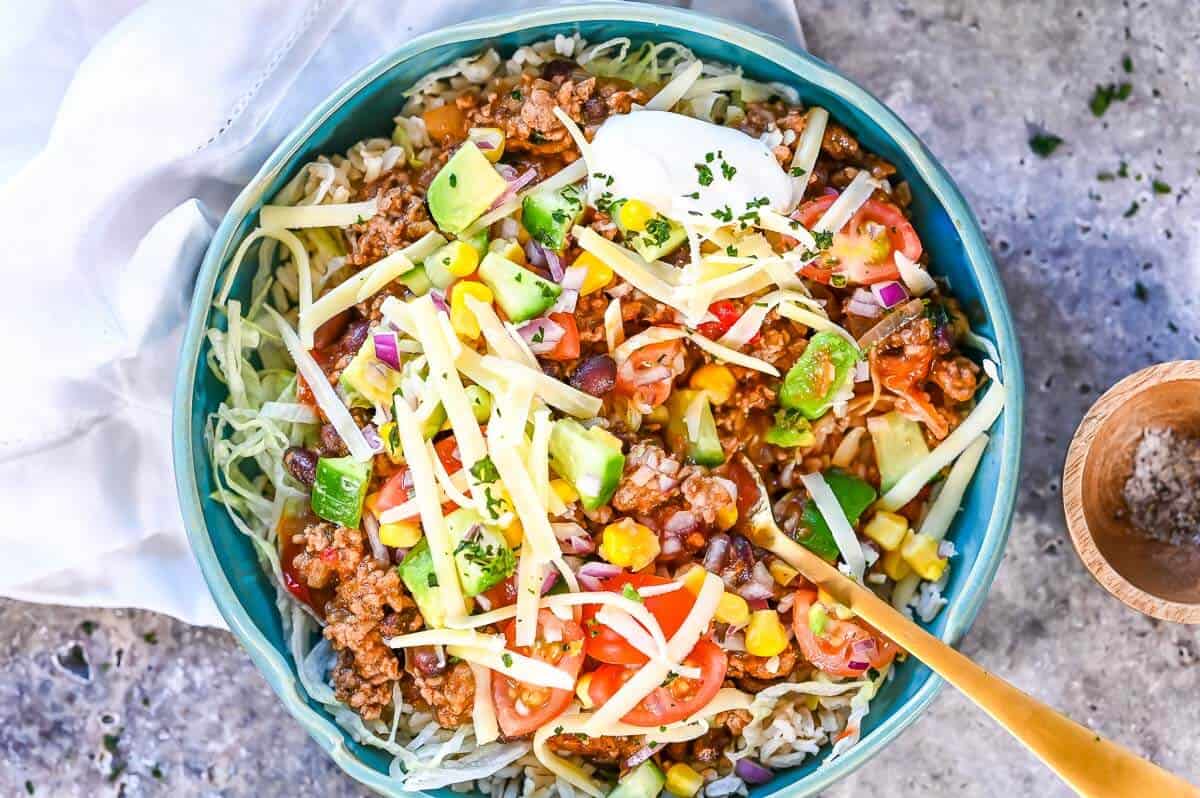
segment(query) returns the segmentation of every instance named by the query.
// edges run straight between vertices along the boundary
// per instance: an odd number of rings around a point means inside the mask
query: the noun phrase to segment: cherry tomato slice
[[[677,340],[670,340],[645,346],[634,351],[617,371],[616,389],[621,393],[651,407],[661,405],[669,397],[675,377],[682,373],[685,367],[682,344]]]
[[[493,674],[492,688],[498,723],[505,736],[509,738],[521,737],[537,730],[566,710],[575,695],[573,691],[526,684],[496,670]],[[529,648],[514,645],[516,620],[509,622],[505,632],[510,650],[551,664],[576,679],[584,661],[583,644],[583,631],[575,621],[562,621],[549,610],[544,609],[539,611],[537,636],[533,646]]]
[[[892,203],[870,199],[861,207],[844,227],[835,234],[832,247],[820,257],[801,268],[802,275],[819,282],[829,284],[835,275],[841,275],[850,283],[866,284],[899,279],[899,272],[894,262],[894,252],[899,251],[914,262],[919,259],[924,249],[915,230],[899,208]],[[795,218],[806,227],[812,227],[824,214],[836,199],[836,195],[826,195],[805,203],[796,212]],[[886,236],[872,231],[872,227],[882,228]]]
[[[720,689],[726,675],[728,660],[724,651],[710,639],[702,638],[682,664],[700,669],[702,677],[698,680],[677,676],[655,689],[621,719],[626,723],[646,727],[660,726],[688,718],[708,704]],[[597,707],[602,705],[639,669],[605,664],[594,672],[588,689],[590,698]]]
[[[826,618],[820,635],[814,632],[809,623],[809,609],[817,600],[817,593],[809,588],[796,591],[793,607],[793,625],[796,641],[803,656],[817,668],[834,676],[862,677],[868,668],[880,669],[892,661],[898,652],[898,648],[894,643],[858,621],[843,621],[832,617]]]
[[[586,654],[601,662],[619,665],[640,665],[649,661],[645,653],[635,648],[623,637],[611,629],[594,620],[598,605],[585,605],[583,612],[583,627],[586,632]],[[644,598],[643,603],[660,624],[664,635],[668,639],[679,629],[694,603],[694,596],[684,588],[671,592]],[[621,594],[627,585],[636,589],[656,585],[668,584],[671,580],[645,573],[619,575],[601,582],[601,587],[605,591]]]
[[[547,359],[559,361],[575,360],[580,354],[580,337],[576,321],[573,315],[566,313],[550,313],[549,318],[564,329],[564,334],[553,350],[540,356]]]

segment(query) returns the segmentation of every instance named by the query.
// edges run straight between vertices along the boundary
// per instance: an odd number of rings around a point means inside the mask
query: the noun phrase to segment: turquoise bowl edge
[[[304,149],[318,131],[328,131],[353,98],[369,90],[391,70],[421,57],[437,64],[482,46],[511,46],[555,32],[582,29],[672,38],[711,58],[746,64],[750,73],[795,84],[805,98],[820,98],[871,148],[890,158],[914,187],[917,226],[924,239],[934,234],[935,265],[947,263],[963,275],[953,274],[954,291],[966,294],[978,331],[995,341],[1009,398],[962,511],[974,522],[957,521],[951,535],[964,553],[946,590],[950,603],[929,628],[946,642],[957,642],[974,621],[1001,560],[1016,499],[1022,435],[1024,386],[1018,342],[1010,309],[979,223],[947,172],[901,120],[872,95],[818,59],[771,36],[730,21],[678,9],[623,2],[598,2],[550,8],[472,21],[420,36],[359,72],[319,106],[278,147],[232,205],[217,230],[200,268],[181,351],[172,422],[173,455],[181,512],[191,546],[222,617],[288,711],[344,771],[369,788],[387,796],[458,795],[445,790],[417,793],[400,789],[381,767],[384,758],[356,743],[303,693],[281,637],[274,607],[255,592],[263,588],[252,575],[259,568],[248,548],[240,550],[222,507],[200,493],[211,477],[203,439],[203,418],[218,401],[203,366],[204,335],[219,274],[265,198],[276,192]],[[861,742],[828,767],[811,760],[804,767],[782,771],[770,783],[753,789],[752,798],[813,796],[862,765],[920,716],[939,690],[943,681],[919,663],[907,662],[904,673],[884,690],[867,721]],[[220,551],[213,541],[214,533],[222,539]]]

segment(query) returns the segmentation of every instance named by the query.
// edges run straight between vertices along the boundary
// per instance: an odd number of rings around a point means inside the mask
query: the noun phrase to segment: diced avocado
[[[823,473],[823,477],[836,498],[851,526],[856,525],[862,514],[876,499],[877,493],[870,484],[852,475],[837,469],[829,469]],[[828,524],[813,500],[809,499],[804,504],[796,537],[798,542],[830,562],[836,560],[840,552]]]
[[[409,288],[412,293],[417,296],[422,296],[429,292],[432,286],[432,283],[425,268],[419,265],[397,278],[399,282]]]
[[[363,344],[339,377],[341,383],[350,393],[359,395],[367,401],[367,406],[378,405],[390,406],[393,394],[400,386],[402,374],[376,358],[372,336],[368,336]]]
[[[775,412],[774,423],[768,430],[764,437],[765,442],[783,448],[810,447],[815,443],[815,437],[810,423],[797,408],[781,408]]]
[[[650,759],[639,765],[623,777],[615,788],[605,798],[657,798],[662,792],[666,783],[666,778],[660,767]]]
[[[786,375],[778,397],[782,407],[799,409],[809,420],[817,420],[828,411],[841,393],[852,384],[854,368],[860,358],[860,353],[855,346],[840,335],[831,331],[822,331],[812,337],[803,353]]]
[[[680,225],[659,214],[648,222],[645,231],[628,230],[620,222],[620,208],[624,201],[617,201],[610,206],[609,213],[625,241],[648,262],[658,260],[673,252],[687,241],[687,231]]]
[[[519,323],[540,316],[553,305],[563,290],[560,286],[541,277],[535,273],[493,252],[489,252],[480,265],[477,274],[493,293],[498,304],[512,322]]]
[[[481,424],[486,423],[490,417],[493,403],[491,394],[479,385],[472,384],[465,386],[464,391],[467,397],[476,421]]]
[[[363,504],[371,473],[371,462],[357,462],[352,456],[337,458],[318,458],[311,495],[311,508],[316,515],[325,520],[347,527],[355,528],[359,526]]]
[[[625,459],[620,440],[599,426],[588,428],[571,419],[561,419],[553,425],[549,446],[550,467],[573,487],[585,509],[595,510],[607,503],[615,492],[623,471]]]
[[[440,248],[423,261],[423,266],[433,287],[445,291],[457,278],[445,267],[445,255]]]
[[[564,250],[568,233],[578,220],[583,210],[583,203],[578,190],[572,185],[556,191],[538,191],[525,196],[522,206],[522,222],[529,235],[544,246],[557,252]]]
[[[488,250],[489,240],[489,230],[485,228],[472,236],[459,238],[476,250],[480,258],[484,256]]]
[[[438,588],[439,585],[431,553],[426,539],[422,537],[420,541],[409,550],[397,569],[400,577],[415,601],[427,627],[438,627],[444,624],[445,614]]]
[[[725,459],[707,394],[702,391],[679,389],[672,393],[667,404],[669,419],[666,432],[667,443],[674,452],[689,462],[708,467],[720,465]],[[700,403],[699,422],[696,426],[694,438],[689,432],[686,420],[689,411],[696,402]]]
[[[418,421],[421,425],[422,434],[426,440],[432,439],[443,427],[447,419],[447,414],[441,402],[437,402],[432,404],[424,414],[418,411]]]
[[[874,447],[875,455],[881,478],[881,490],[886,493],[905,474],[930,453],[919,424],[894,411],[883,415],[868,419],[868,427]]]
[[[492,203],[507,189],[507,183],[473,142],[467,141],[455,153],[441,169],[430,184],[426,195],[431,215],[440,229],[456,234],[461,232],[491,207]]]
[[[445,520],[451,541],[454,547],[453,552],[463,591],[466,596],[476,596],[508,578],[516,568],[515,558],[504,537],[499,533],[485,525],[482,516],[470,509],[461,508],[447,515]]]

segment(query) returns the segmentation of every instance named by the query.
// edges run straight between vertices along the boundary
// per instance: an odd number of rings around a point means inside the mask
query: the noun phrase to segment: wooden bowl
[[[1092,574],[1109,592],[1134,609],[1160,619],[1184,623],[1200,623],[1200,546],[1187,543],[1176,545],[1149,539],[1124,519],[1123,487],[1132,470],[1134,452],[1144,430],[1151,428],[1172,428],[1186,435],[1200,435],[1200,360],[1162,363],[1134,373],[1110,388],[1089,410],[1077,430],[1068,451],[1063,480],[1063,500],[1066,519],[1075,548]]]

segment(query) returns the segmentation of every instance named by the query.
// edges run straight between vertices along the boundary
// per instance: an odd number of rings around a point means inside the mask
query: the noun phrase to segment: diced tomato
[[[646,727],[660,726],[688,718],[708,704],[720,689],[727,671],[728,660],[724,651],[710,639],[702,638],[684,661],[684,665],[701,669],[701,676],[699,680],[676,676],[663,685],[656,688],[621,719],[626,723]],[[604,665],[594,672],[588,688],[590,700],[597,706],[602,706],[630,678],[640,669],[615,665]]]
[[[720,300],[709,306],[708,312],[716,316],[716,321],[706,322],[699,325],[697,329],[702,335],[711,340],[716,340],[722,337],[740,318],[742,313],[736,304],[729,300]],[[757,333],[747,342],[752,345],[761,339],[761,333]]]
[[[599,661],[619,665],[640,665],[649,661],[646,654],[632,646],[624,637],[595,620],[598,605],[586,605],[583,611],[583,626],[587,633],[586,651],[589,656]],[[665,637],[669,639],[680,627],[694,604],[694,596],[683,588],[671,592],[644,598],[643,603],[658,622]],[[622,594],[627,585],[637,589],[651,586],[668,584],[671,580],[646,573],[616,575],[600,583],[604,591]]]
[[[655,407],[664,403],[670,395],[675,377],[682,373],[685,367],[682,344],[676,339],[648,345],[634,351],[618,369],[616,387],[620,393],[650,407]]]
[[[517,599],[516,577],[513,575],[483,593],[483,597],[487,599],[492,609],[515,604]]]
[[[515,738],[532,733],[562,713],[572,703],[574,691],[532,685],[515,679],[501,671],[494,671],[492,684],[493,696],[500,727],[506,737]],[[515,646],[515,619],[505,629],[509,650],[553,665],[566,673],[574,680],[578,675],[584,661],[583,644],[583,632],[578,623],[560,619],[549,610],[543,608],[539,613],[536,640],[531,648]]]
[[[568,313],[550,313],[549,318],[562,327],[564,331],[563,335],[553,350],[540,356],[547,359],[559,361],[575,360],[580,354],[580,336],[574,316]]]
[[[920,259],[923,248],[917,233],[900,209],[892,203],[869,199],[855,214],[843,228],[834,235],[832,246],[819,257],[801,268],[801,273],[812,280],[828,284],[835,275],[843,276],[850,283],[867,284],[900,279],[893,255],[897,250],[913,261]],[[836,199],[836,195],[826,195],[803,204],[794,216],[803,226],[811,228],[820,219]]]
[[[410,470],[405,466],[401,466],[387,479],[373,498],[372,509],[377,514],[405,503],[415,495]],[[434,448],[447,473],[451,475],[460,470],[462,465],[458,458],[457,442],[452,435],[434,443]],[[447,503],[443,505],[443,512],[451,512],[457,505]],[[412,518],[418,517],[415,513]]]
[[[814,633],[809,621],[809,610],[817,600],[816,592],[807,588],[796,591],[793,607],[793,627],[797,644],[803,656],[817,668],[831,675],[850,677],[862,677],[869,667],[879,669],[890,663],[898,652],[898,646],[861,622],[850,620],[844,621],[831,617],[826,618],[820,635]]]

